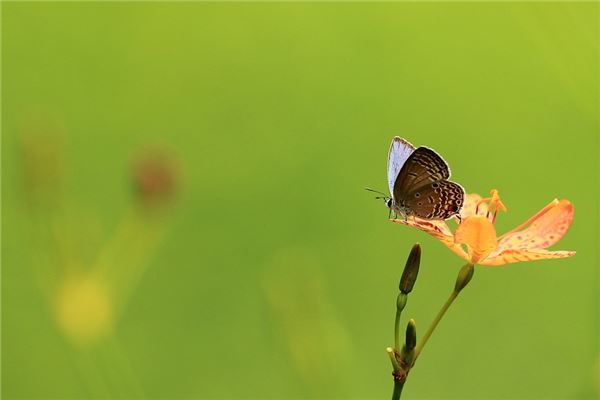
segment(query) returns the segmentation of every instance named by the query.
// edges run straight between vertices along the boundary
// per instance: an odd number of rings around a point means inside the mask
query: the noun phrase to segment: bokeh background
[[[2,397],[6,399],[160,398],[199,399],[379,399],[391,396],[391,370],[384,348],[393,343],[393,323],[398,280],[411,245],[419,240],[424,249],[420,276],[404,315],[415,318],[421,334],[449,294],[462,260],[427,235],[387,221],[388,210],[363,187],[386,189],[386,156],[393,134],[438,150],[451,165],[454,179],[480,195],[497,187],[509,210],[496,221],[499,233],[513,228],[556,197],[571,199],[577,211],[572,229],[555,248],[578,250],[575,258],[477,268],[474,279],[439,326],[409,378],[403,395],[416,399],[590,399],[598,397],[598,249],[598,7],[598,3],[221,3],[3,2],[2,7]]]

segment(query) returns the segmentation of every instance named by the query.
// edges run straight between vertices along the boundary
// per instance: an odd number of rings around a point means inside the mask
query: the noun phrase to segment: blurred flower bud
[[[55,302],[55,310],[58,323],[67,337],[76,345],[88,345],[98,341],[112,333],[114,312],[112,299],[107,285],[102,281],[96,278],[78,276],[66,278],[57,292]]]
[[[31,205],[36,205],[44,204],[54,206],[58,200],[64,178],[64,129],[57,123],[49,119],[43,119],[26,121],[20,139],[23,168],[23,179],[26,196]]]
[[[401,292],[407,294],[411,292],[413,288],[417,278],[420,264],[421,252],[421,247],[417,242],[412,248],[407,260],[402,276],[400,281],[399,288]]]
[[[143,205],[149,208],[154,208],[171,204],[177,194],[179,178],[178,169],[174,158],[164,150],[144,151],[134,162],[133,167],[133,186],[138,199]]]
[[[455,292],[460,292],[470,281],[473,275],[474,271],[474,264],[467,264],[462,267],[458,274],[455,286]]]

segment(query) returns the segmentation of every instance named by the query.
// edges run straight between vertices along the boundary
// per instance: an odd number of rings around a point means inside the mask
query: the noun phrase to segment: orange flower
[[[569,257],[574,255],[575,251],[548,251],[547,248],[560,240],[568,230],[573,220],[574,209],[572,204],[567,200],[554,200],[532,217],[514,229],[497,238],[494,224],[498,210],[506,211],[497,190],[491,190],[491,197],[483,198],[476,194],[466,194],[465,203],[460,213],[461,221],[453,233],[445,221],[427,220],[418,218],[400,219],[392,219],[393,222],[415,227],[431,235],[440,241],[469,263],[494,266],[523,261]]]

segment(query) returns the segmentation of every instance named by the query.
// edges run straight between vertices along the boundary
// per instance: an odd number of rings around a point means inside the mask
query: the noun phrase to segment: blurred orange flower
[[[525,222],[501,236],[497,237],[494,224],[498,210],[506,211],[497,190],[491,190],[491,197],[483,198],[476,194],[466,194],[465,203],[460,213],[460,222],[453,233],[445,221],[427,220],[418,218],[400,219],[395,219],[391,221],[417,228],[433,236],[469,263],[494,266],[523,261],[569,257],[575,255],[575,251],[551,251],[545,250],[558,241],[565,235],[573,220],[574,206],[567,200],[554,200]]]

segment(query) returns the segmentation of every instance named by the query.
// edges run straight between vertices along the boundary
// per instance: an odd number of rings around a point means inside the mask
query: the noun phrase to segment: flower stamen
[[[492,199],[489,197],[485,198],[483,198],[477,202],[476,208],[475,215],[479,215],[479,209],[480,205],[488,202],[488,201]]]
[[[491,196],[479,200],[476,206],[476,210],[475,215],[479,215],[479,208],[481,204],[486,204],[487,206],[486,218],[494,224],[497,216],[498,210],[506,211],[507,210],[501,199],[497,190],[493,188],[490,192]],[[492,216],[490,219],[490,214]]]

